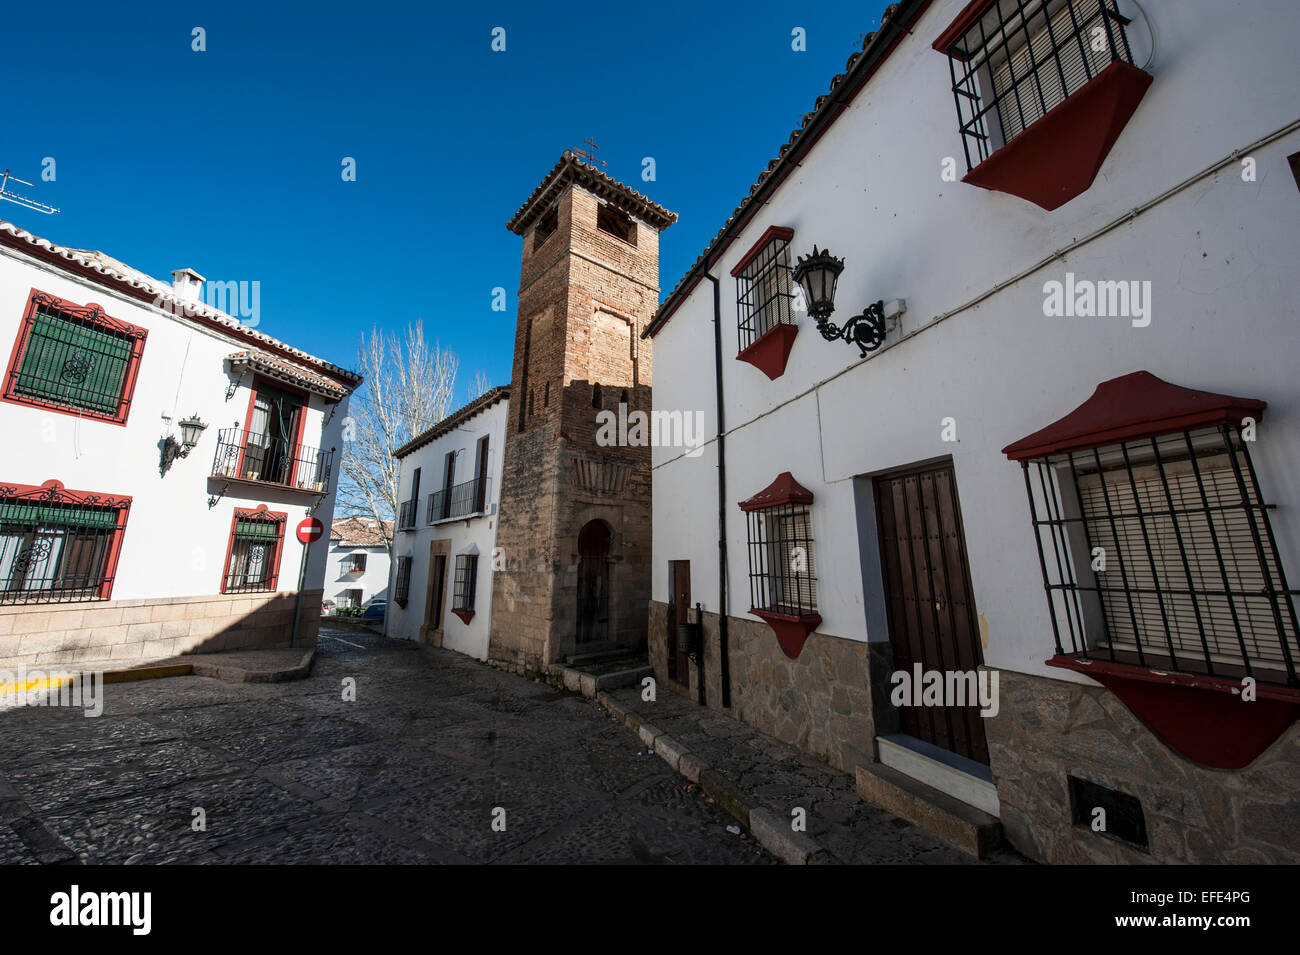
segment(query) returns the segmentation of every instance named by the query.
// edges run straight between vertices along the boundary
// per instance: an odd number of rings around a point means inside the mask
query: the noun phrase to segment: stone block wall
[[[991,760],[1006,838],[1020,851],[1037,860],[1052,863],[1300,863],[1300,724],[1293,725],[1248,767],[1234,772],[1201,767],[1169,749],[1109,690],[1001,670],[999,714],[986,721]],[[1140,799],[1150,846],[1144,851],[1073,822],[1067,778],[1069,774]]]
[[[764,733],[826,760],[830,766],[848,772],[873,762],[876,725],[873,716],[873,681],[878,683],[887,661],[875,657],[873,645],[815,633],[811,634],[799,657],[793,661],[785,655],[767,623],[729,616],[728,636],[731,694],[731,710],[722,707],[721,660],[717,613],[703,614],[705,704],[747,722]],[[698,701],[699,670],[691,664],[689,686],[682,686],[669,678],[667,641],[676,633],[668,627],[669,608],[665,602],[651,601],[649,619],[650,661],[659,684]]]
[[[58,604],[0,606],[0,668],[69,666],[89,662],[119,661],[125,667],[186,653],[288,647],[291,639],[296,592],[281,592],[99,601]],[[322,590],[304,590],[297,646],[315,647],[321,612]]]

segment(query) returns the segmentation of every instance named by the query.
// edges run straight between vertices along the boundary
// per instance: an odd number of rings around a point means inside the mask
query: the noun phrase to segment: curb
[[[764,849],[786,864],[793,865],[827,864],[835,861],[831,853],[808,834],[791,830],[788,822],[771,810],[757,804],[741,786],[723,772],[715,769],[691,752],[682,744],[625,708],[605,692],[594,693],[594,700],[610,714],[639,736],[642,742],[685,779],[700,786],[702,792],[737,820]]]
[[[310,673],[314,664],[315,649],[304,651],[303,659],[298,665],[278,670],[250,670],[245,668],[215,663],[199,662],[189,665],[194,675],[219,679],[225,682],[238,683],[269,683],[282,682],[306,678]]]

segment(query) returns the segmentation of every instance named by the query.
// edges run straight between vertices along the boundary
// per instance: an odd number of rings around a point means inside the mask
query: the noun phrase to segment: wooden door
[[[677,627],[687,622],[691,603],[690,561],[685,560],[669,561],[669,584],[670,588],[668,618],[668,671],[671,678],[682,685],[689,685],[689,656],[677,650]]]
[[[954,474],[951,463],[876,478],[874,484],[890,639],[897,669],[912,677],[914,664],[920,663],[923,671],[937,671],[946,678],[950,671],[975,672],[983,661]],[[909,706],[898,708],[903,732],[986,765],[990,759],[978,701],[967,701],[967,705]]]
[[[577,617],[578,623],[576,639],[578,644],[591,644],[602,643],[608,639],[608,560],[610,548],[610,531],[602,521],[592,520],[583,527],[578,538],[579,561],[578,566],[578,600]]]

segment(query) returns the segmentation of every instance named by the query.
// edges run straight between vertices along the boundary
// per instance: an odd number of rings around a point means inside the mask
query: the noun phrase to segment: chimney
[[[175,293],[184,301],[197,302],[201,300],[202,287],[205,280],[199,273],[189,268],[172,271],[173,281],[172,286]]]

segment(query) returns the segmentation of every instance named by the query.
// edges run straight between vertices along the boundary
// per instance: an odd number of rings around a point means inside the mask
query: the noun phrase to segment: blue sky
[[[521,241],[503,226],[563,152],[593,136],[610,173],[680,215],[661,241],[661,287],[669,292],[878,19],[885,2],[766,3],[464,4],[310,3],[72,3],[11,5],[5,12],[0,51],[7,63],[0,165],[39,185],[23,191],[63,210],[50,217],[0,202],[0,216],[60,244],[101,250],[161,279],[188,265],[212,280],[261,282],[261,331],[351,368],[360,334],[375,325],[397,329],[422,317],[428,337],[459,354],[458,404],[477,369],[499,384],[509,381]],[[493,287],[508,290],[509,311],[490,310]],[[640,180],[645,155],[656,159],[657,181]],[[356,182],[341,180],[343,157],[356,158]],[[39,181],[44,157],[55,158],[56,181]],[[506,52],[490,50],[494,27],[506,29]],[[791,50],[793,28],[806,29],[807,51]],[[206,29],[206,52],[190,49],[195,26]]]

